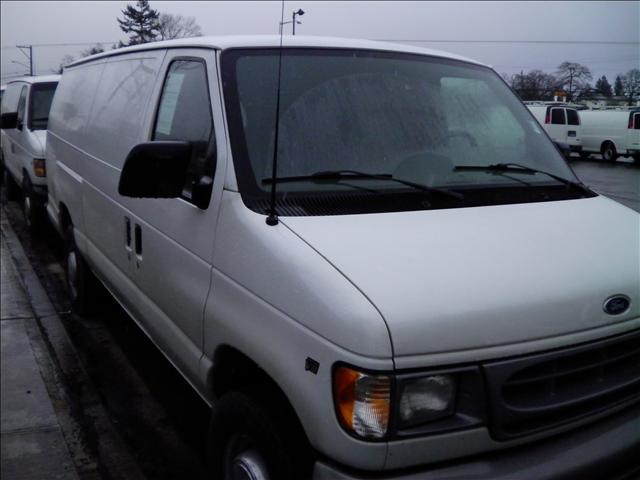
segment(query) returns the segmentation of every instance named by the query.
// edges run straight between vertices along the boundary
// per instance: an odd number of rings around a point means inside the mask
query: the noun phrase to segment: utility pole
[[[27,54],[22,50],[24,49],[28,49],[29,51],[28,59],[29,61],[29,75],[33,77],[33,47],[32,45],[28,45],[24,46],[17,45],[16,47],[18,48],[23,55],[27,56]]]
[[[572,101],[572,84],[573,74],[575,70],[575,67],[569,67],[570,75],[570,80],[569,97],[569,101]]]
[[[520,95],[521,99],[525,97],[523,97],[524,93],[524,72],[525,71],[521,70],[521,76],[520,74],[521,82],[521,91]]]

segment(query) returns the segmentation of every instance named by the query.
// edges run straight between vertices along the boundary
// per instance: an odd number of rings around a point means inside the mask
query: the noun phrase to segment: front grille
[[[634,332],[623,336],[571,348],[483,365],[487,378],[492,417],[490,424],[492,435],[499,440],[507,440],[549,429],[599,413],[619,405],[640,400],[640,332]]]

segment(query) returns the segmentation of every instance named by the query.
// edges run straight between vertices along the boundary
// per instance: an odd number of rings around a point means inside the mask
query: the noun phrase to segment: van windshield
[[[57,82],[52,82],[50,83],[39,83],[33,85],[30,98],[30,105],[29,128],[33,130],[46,130],[48,121],[49,113],[55,91],[57,87]]]
[[[386,176],[427,186],[463,192],[485,192],[481,195],[464,195],[468,201],[477,204],[537,201],[542,187],[548,192],[563,185],[544,175],[455,169],[459,166],[517,163],[575,181],[574,175],[534,118],[498,76],[491,69],[463,62],[419,55],[361,50],[284,48],[282,58],[281,89],[277,167],[278,201],[284,214],[313,214],[309,199],[321,204],[323,214],[348,213],[462,206],[459,200],[441,195],[426,202],[424,193],[383,178],[356,176],[318,180],[318,172],[350,170]],[[247,206],[261,212],[265,210],[271,185],[275,133],[278,57],[278,49],[235,49],[222,53],[223,86],[239,189]],[[511,187],[514,195],[495,195],[496,188],[505,193]],[[536,195],[528,197],[521,192],[525,187]]]

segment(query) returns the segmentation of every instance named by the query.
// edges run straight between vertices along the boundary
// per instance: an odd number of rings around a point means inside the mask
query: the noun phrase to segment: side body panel
[[[600,152],[602,145],[605,141],[609,141],[613,142],[619,154],[625,155],[627,150],[628,121],[629,115],[629,111],[581,111],[580,115],[582,127],[583,149],[589,152]]]

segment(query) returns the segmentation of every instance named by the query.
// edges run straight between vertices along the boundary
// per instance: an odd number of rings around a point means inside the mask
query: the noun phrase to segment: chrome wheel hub
[[[29,226],[31,225],[31,201],[29,195],[25,194],[24,199],[23,205],[24,211],[25,221],[28,227]]]
[[[230,476],[230,480],[269,480],[269,476],[267,470],[264,460],[258,451],[254,449],[244,451],[235,456],[232,462]]]

